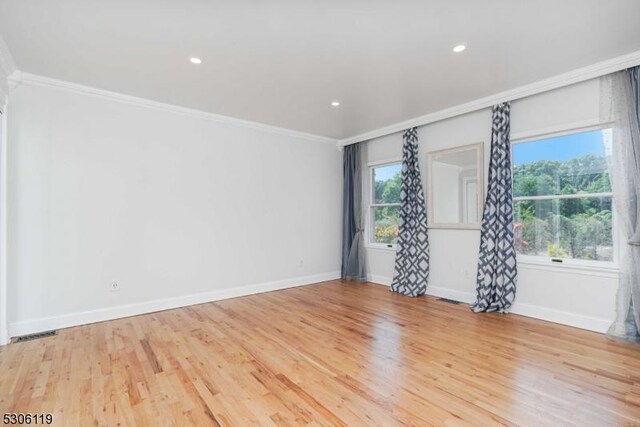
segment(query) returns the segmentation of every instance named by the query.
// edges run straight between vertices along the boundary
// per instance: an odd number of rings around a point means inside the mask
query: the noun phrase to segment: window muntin
[[[588,261],[609,262],[614,261],[613,198],[606,159],[611,147],[611,129],[599,129],[513,144],[514,228],[517,251],[519,255]]]
[[[377,166],[370,167],[371,184],[370,225],[370,243],[388,246],[394,245],[397,241],[400,207],[401,171],[402,167],[400,162],[396,162]]]

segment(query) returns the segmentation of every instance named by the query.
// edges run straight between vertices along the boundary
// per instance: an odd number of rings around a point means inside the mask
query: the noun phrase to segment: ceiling
[[[0,0],[0,31],[14,57],[18,70],[168,103],[333,138],[345,138],[477,99],[614,57],[640,50],[640,0],[456,0],[450,1],[426,0],[135,0]],[[462,42],[468,48],[457,55],[451,49]],[[191,56],[201,57],[204,63],[195,66],[188,61]],[[329,105],[335,99],[342,104],[336,108]]]

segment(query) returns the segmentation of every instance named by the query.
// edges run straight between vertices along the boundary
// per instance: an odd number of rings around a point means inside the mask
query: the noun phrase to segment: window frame
[[[401,206],[401,203],[375,203],[375,197],[374,193],[375,189],[374,180],[374,169],[386,166],[396,165],[397,164],[402,165],[402,158],[397,157],[367,163],[368,171],[366,175],[364,189],[368,193],[367,202],[367,208],[365,234],[365,247],[372,249],[396,251],[397,245],[396,243],[382,243],[374,242],[373,239],[375,235],[374,230],[375,223],[373,213],[375,207],[396,206]]]
[[[542,256],[517,254],[517,261],[526,265],[536,266],[552,266],[560,268],[578,268],[597,270],[618,270],[619,240],[617,222],[617,215],[613,191],[601,193],[588,193],[561,195],[535,196],[513,196],[515,218],[515,202],[526,200],[555,200],[583,198],[611,197],[612,203],[612,235],[613,257],[612,261],[605,261],[563,258],[561,262],[553,261],[560,258]],[[592,125],[573,127],[568,127],[540,133],[528,132],[521,137],[517,136],[511,139],[511,148],[512,189],[515,185],[514,178],[514,149],[516,145],[551,138],[571,135],[598,130],[612,129],[612,123],[598,123]],[[616,149],[615,144],[612,149]]]

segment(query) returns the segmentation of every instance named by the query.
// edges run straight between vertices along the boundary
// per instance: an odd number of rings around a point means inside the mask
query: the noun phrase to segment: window
[[[517,252],[521,255],[565,259],[612,262],[614,255],[612,191],[605,157],[611,150],[611,128],[589,131],[513,144],[514,228]]]
[[[391,247],[397,242],[400,208],[401,172],[401,163],[393,163],[370,167],[371,178],[370,183],[371,194],[370,215],[370,243]]]

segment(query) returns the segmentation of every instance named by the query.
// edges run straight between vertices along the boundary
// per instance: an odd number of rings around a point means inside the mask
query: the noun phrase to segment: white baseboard
[[[511,311],[512,313],[574,327],[601,333],[606,333],[608,329],[613,322],[613,320],[592,317],[539,306],[525,303],[520,303],[516,301],[513,305]]]
[[[203,293],[180,296],[106,308],[49,317],[13,322],[9,326],[10,337],[93,323],[165,310],[233,298],[307,285],[340,278],[340,271],[314,275],[244,286],[228,289],[217,290]]]
[[[387,286],[390,286],[392,279],[391,277],[382,276],[374,275],[368,275],[367,280],[370,282]]]
[[[476,299],[474,294],[467,292],[451,289],[443,287],[433,286],[427,286],[427,294],[435,297],[442,298],[450,299],[455,301],[459,301],[465,303],[470,304],[474,303]]]
[[[606,333],[613,320],[604,319],[586,316],[579,314],[553,309],[531,304],[516,302],[512,306],[511,313],[542,320],[602,333]],[[474,293],[467,292],[441,287],[429,285],[427,288],[427,295],[441,298],[445,298],[470,304],[474,302],[476,298]],[[371,282],[382,285],[389,286],[393,278],[383,276],[371,275],[367,278]]]

